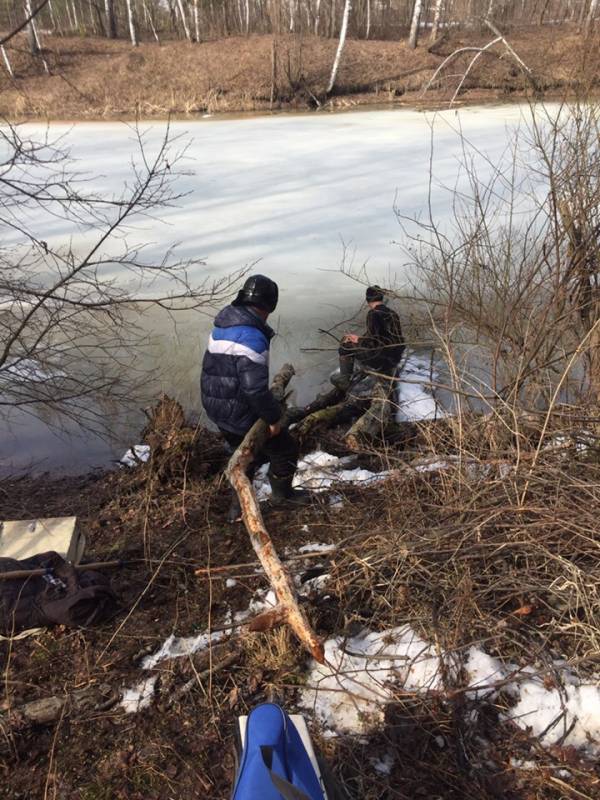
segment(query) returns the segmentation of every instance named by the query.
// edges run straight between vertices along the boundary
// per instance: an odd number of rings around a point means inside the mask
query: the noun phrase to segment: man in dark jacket
[[[305,504],[310,499],[307,492],[292,489],[292,482],[298,458],[298,448],[295,440],[281,424],[282,408],[269,389],[269,356],[270,342],[274,333],[267,323],[268,316],[275,310],[278,300],[278,288],[276,283],[263,275],[254,275],[247,279],[235,301],[217,314],[202,365],[201,386],[202,403],[209,419],[217,425],[223,436],[232,448],[236,448],[257,419],[263,419],[269,426],[270,437],[249,471],[250,479],[260,463],[270,462],[269,475],[272,491],[271,502],[276,506],[284,503]],[[228,517],[232,522],[239,517],[240,511],[237,496],[234,491]]]
[[[383,379],[387,378],[391,381],[394,377],[405,347],[399,318],[397,313],[384,304],[384,294],[382,289],[377,285],[366,288],[366,299],[369,309],[366,322],[367,332],[362,336],[351,334],[345,334],[339,349],[340,373],[332,377],[332,381],[336,387],[345,391],[349,388],[356,359],[364,367],[373,372]]]

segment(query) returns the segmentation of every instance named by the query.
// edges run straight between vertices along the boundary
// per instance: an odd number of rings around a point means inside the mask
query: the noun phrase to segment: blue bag
[[[294,723],[282,708],[275,704],[265,703],[252,710],[247,721],[245,741],[232,800],[325,800],[320,781]]]

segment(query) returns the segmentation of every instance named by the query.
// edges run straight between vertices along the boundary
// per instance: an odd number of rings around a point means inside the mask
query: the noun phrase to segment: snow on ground
[[[154,696],[155,686],[158,676],[154,675],[143,680],[135,687],[123,690],[120,704],[127,713],[136,713],[150,705]]]
[[[313,663],[299,701],[302,708],[313,713],[326,728],[337,733],[365,734],[382,720],[386,703],[392,699],[395,690],[400,689],[421,692],[444,689],[441,677],[442,657],[449,674],[457,675],[445,655],[439,656],[431,645],[419,638],[409,626],[376,633],[366,630],[358,636],[345,640],[340,637],[330,639],[325,643],[326,665]],[[538,670],[531,666],[520,667],[493,657],[473,645],[464,655],[470,699],[482,702],[494,701],[501,690],[513,699],[513,704],[501,717],[538,737],[544,746],[560,743],[580,748],[595,756],[600,755],[600,675],[594,680],[583,681],[563,662],[554,662],[551,669]]]
[[[299,461],[293,483],[293,487],[307,489],[317,493],[323,492],[330,488],[334,483],[346,483],[356,485],[367,485],[389,477],[392,473],[388,471],[374,472],[362,468],[347,469],[348,464],[354,460],[354,456],[340,458],[322,451],[314,451]],[[271,494],[271,489],[267,476],[269,465],[265,464],[260,467],[255,476],[253,486],[256,495],[259,502],[267,500]]]
[[[300,694],[299,704],[303,709],[313,712],[323,725],[338,732],[355,733],[364,732],[383,719],[385,706],[392,698],[392,684],[411,690],[429,690],[441,688],[439,659],[433,648],[417,636],[407,625],[380,633],[366,631],[358,636],[346,639],[335,637],[325,643],[325,665],[315,663],[308,676],[306,686]]]

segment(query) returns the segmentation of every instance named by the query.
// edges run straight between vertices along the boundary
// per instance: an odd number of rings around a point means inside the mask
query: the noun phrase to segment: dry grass
[[[443,651],[457,654],[473,643],[518,665],[532,664],[556,681],[550,659],[562,656],[584,674],[596,666],[600,625],[600,562],[597,556],[597,520],[600,513],[600,470],[597,450],[566,447],[543,451],[533,466],[536,438],[520,436],[518,448],[486,426],[465,420],[458,439],[451,425],[424,426],[411,445],[412,452],[375,448],[363,458],[372,466],[399,466],[419,453],[434,456],[462,455],[463,462],[444,472],[403,474],[381,485],[346,490],[344,511],[321,509],[266,516],[278,550],[316,540],[337,543],[327,595],[308,600],[307,610],[321,636],[352,635],[363,626],[378,630],[407,623]],[[171,631],[186,636],[220,624],[228,611],[246,607],[253,591],[265,583],[252,569],[236,567],[255,560],[245,534],[223,522],[227,493],[217,474],[222,458],[210,437],[185,430],[173,438],[165,429],[155,442],[157,459],[134,472],[110,475],[79,486],[70,496],[69,510],[87,514],[91,557],[125,551],[130,564],[114,578],[125,609],[115,622],[87,632],[52,631],[3,649],[3,705],[97,682],[133,686],[140,678],[139,659],[157,649]],[[51,727],[13,732],[0,751],[0,766],[12,800],[40,797],[40,781],[52,796],[86,800],[113,798],[154,800],[171,793],[192,798],[227,798],[233,775],[233,729],[236,715],[269,698],[293,707],[308,661],[285,629],[240,638],[239,649],[226,668],[209,671],[223,661],[222,651],[164,662],[158,668],[158,695],[154,706],[131,718],[118,709],[70,717]],[[330,765],[350,796],[364,799],[430,797],[457,799],[595,797],[599,770],[568,748],[543,749],[524,732],[499,718],[507,699],[476,707],[461,689],[460,671],[442,693],[411,695],[399,690],[387,709],[384,724],[367,738],[322,739],[317,728],[314,732]],[[182,452],[205,453],[202,469],[169,467],[167,441],[178,464]],[[14,484],[9,495],[13,510],[26,515],[29,486]],[[370,761],[388,750],[396,756],[391,776],[378,775]],[[226,568],[205,578],[194,578],[191,565]],[[536,768],[525,772],[510,766],[512,757],[536,762]],[[572,775],[565,790],[558,771],[566,767]],[[224,578],[236,575],[238,586],[227,589]],[[50,497],[58,487],[46,485]],[[30,511],[43,507],[39,498]],[[506,463],[517,469],[499,471]]]
[[[249,38],[235,37],[198,44],[167,40],[161,47],[147,42],[133,50],[127,42],[88,38],[45,38],[45,54],[52,71],[51,77],[44,76],[41,64],[29,58],[24,39],[18,39],[9,53],[18,79],[11,83],[4,70],[0,78],[0,113],[8,118],[39,117],[53,119],[107,119],[125,117],[163,117],[169,114],[191,116],[207,113],[258,111],[285,108],[310,108],[323,96],[337,42],[318,38],[279,37],[276,42],[276,81],[272,86],[272,36],[253,36]],[[466,44],[482,44],[487,38],[455,34],[432,54],[423,46],[411,52],[404,42],[350,40],[347,44],[334,97],[326,104],[331,108],[402,99],[412,104],[422,102],[418,95],[445,55]],[[594,86],[598,76],[598,47],[594,41],[583,47],[581,37],[572,29],[538,28],[511,34],[511,43],[533,70],[543,91],[564,93],[582,84]],[[528,84],[511,61],[488,56],[471,74],[463,98],[469,103],[527,96]],[[457,81],[453,75],[467,66],[455,64],[424,100],[429,104],[451,97]]]

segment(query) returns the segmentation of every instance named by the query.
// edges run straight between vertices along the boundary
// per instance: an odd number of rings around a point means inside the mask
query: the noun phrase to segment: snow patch
[[[299,547],[297,553],[315,553],[319,552],[328,553],[336,550],[336,545],[329,543],[308,543]]]
[[[150,456],[150,446],[143,444],[141,445],[136,445],[132,448],[126,451],[126,452],[120,460],[120,464],[131,468],[136,466],[141,462],[146,463]]]
[[[315,664],[308,677],[307,684],[301,693],[299,703],[302,708],[313,711],[322,724],[339,732],[358,733],[368,730],[372,725],[382,721],[385,705],[392,698],[392,685],[414,690],[429,690],[441,688],[440,662],[435,650],[406,626],[378,633],[366,631],[358,636],[347,639],[338,636],[325,642],[325,665]]]
[[[136,713],[150,705],[154,696],[155,686],[158,676],[154,675],[143,680],[135,687],[123,690],[120,705],[124,709],[126,713]]]

